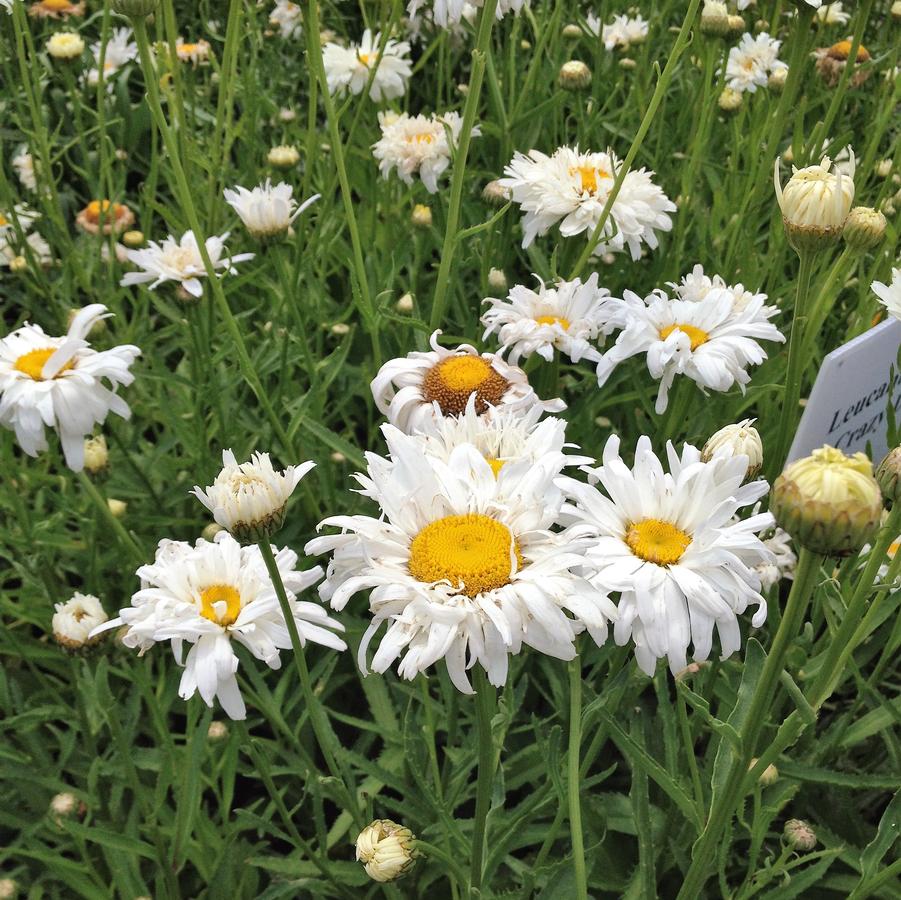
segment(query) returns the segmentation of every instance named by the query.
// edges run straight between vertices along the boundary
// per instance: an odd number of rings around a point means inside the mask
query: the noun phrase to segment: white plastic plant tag
[[[871,444],[873,461],[876,465],[887,451],[887,429],[886,408],[889,401],[889,380],[894,366],[894,382],[891,399],[896,413],[901,405],[901,374],[898,370],[897,361],[901,337],[901,321],[891,319],[880,324],[828,354],[823,361],[790,450],[787,462],[803,457],[827,443],[848,454],[864,450]]]

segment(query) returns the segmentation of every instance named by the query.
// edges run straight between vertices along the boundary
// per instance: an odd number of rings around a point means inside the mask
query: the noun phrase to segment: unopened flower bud
[[[219,742],[225,739],[228,735],[228,727],[226,723],[218,720],[213,720],[208,727],[207,737],[210,742]]]
[[[619,65],[621,69],[628,70],[633,70],[636,66],[636,61],[629,57],[624,57],[619,60]]]
[[[106,438],[101,434],[96,437],[92,437],[85,440],[84,447],[84,470],[90,475],[95,477],[101,475],[107,470],[109,457]]]
[[[133,18],[145,17],[152,14],[158,7],[159,0],[112,0],[112,7],[115,12]]]
[[[18,884],[13,878],[2,878],[0,881],[0,900],[13,900],[18,892]]]
[[[339,451],[333,451],[330,455],[330,460],[337,465],[343,465],[347,461],[345,455]]]
[[[21,255],[17,255],[10,260],[9,265],[10,272],[16,273],[26,271],[28,268],[28,262],[27,258]]]
[[[347,335],[351,331],[349,323],[339,322],[333,324],[330,328],[330,332],[335,336],[342,337]]]
[[[769,76],[767,84],[770,89],[776,92],[781,92],[784,88],[787,80],[788,72],[788,67],[780,67],[772,71]]]
[[[746,29],[746,24],[743,16],[735,14],[728,16],[729,31],[733,34],[737,35],[743,33]]]
[[[123,518],[127,511],[127,503],[121,500],[113,498],[108,498],[107,503],[111,514],[116,518]]]
[[[705,0],[700,19],[700,31],[704,34],[716,36],[724,36],[732,31],[730,23],[727,4],[718,0]]]
[[[416,204],[411,214],[411,222],[415,227],[426,229],[432,226],[433,219],[432,212],[429,206],[422,204]]]
[[[574,40],[580,38],[582,35],[582,30],[577,24],[571,23],[565,26],[562,30],[562,36],[569,40]]]
[[[204,540],[212,542],[217,534],[225,530],[222,526],[215,522],[207,524],[201,532],[201,536]]]
[[[78,809],[78,799],[72,792],[64,792],[55,795],[51,800],[50,805],[50,812],[53,818],[57,820],[74,816]]]
[[[763,450],[761,438],[757,430],[753,427],[754,419],[745,419],[736,424],[727,425],[713,434],[704,445],[701,456],[703,461],[708,462],[716,456],[730,457],[742,455],[748,457],[748,469],[745,477],[750,481],[759,473],[763,463]]]
[[[482,191],[482,199],[491,205],[497,207],[503,207],[510,199],[510,194],[507,188],[502,185],[499,180],[492,180],[486,184]]]
[[[570,91],[578,91],[583,90],[590,86],[592,78],[591,70],[585,63],[577,60],[570,60],[563,64],[558,75],[558,84],[560,88]]]
[[[412,312],[414,308],[414,298],[410,293],[406,293],[398,299],[395,307],[398,313],[404,314],[408,314]]]
[[[130,230],[123,233],[122,240],[127,247],[134,248],[142,246],[145,240],[144,235],[140,230]]]
[[[505,274],[502,270],[495,268],[490,268],[487,278],[488,284],[492,290],[500,292],[506,291],[508,286],[508,282]]]
[[[790,819],[785,824],[783,834],[788,844],[795,850],[806,851],[812,850],[816,846],[817,842],[816,834],[813,829],[807,822],[797,819]]]
[[[887,223],[885,215],[881,212],[872,208],[864,207],[854,207],[850,212],[844,226],[842,236],[849,249],[860,252],[864,252],[873,248],[882,242],[886,231]]]
[[[271,148],[267,155],[267,162],[274,167],[283,168],[289,168],[294,166],[300,161],[300,155],[298,151],[294,146],[288,145],[281,145]]]
[[[766,787],[771,786],[776,783],[779,777],[778,769],[775,765],[770,764],[758,775],[758,783],[762,786]],[[755,767],[759,758],[753,758],[750,763],[749,767],[749,771]]]
[[[889,158],[878,161],[875,167],[875,172],[877,177],[885,179],[891,174],[893,166],[893,161]]]
[[[806,457],[791,463],[776,480],[771,491],[770,509],[779,525],[801,545],[814,552],[829,556],[846,556],[857,551],[872,538],[879,526],[883,508],[880,487],[873,475],[870,460],[861,452],[849,457],[836,448],[824,446]]]
[[[901,499],[901,460],[901,447],[896,447],[888,452],[882,460],[876,470],[875,477],[881,489],[883,496],[888,503],[893,504]]]
[[[743,98],[742,93],[726,86],[721,93],[718,99],[719,108],[725,112],[733,112],[739,109],[743,102]]]
[[[378,882],[391,882],[405,875],[413,866],[418,855],[413,846],[415,838],[410,830],[386,819],[374,821],[359,834],[356,843],[356,859],[364,864],[365,870],[369,877]]]
[[[892,5],[891,10],[891,14],[893,19],[897,21],[901,21],[901,0],[895,0]]]

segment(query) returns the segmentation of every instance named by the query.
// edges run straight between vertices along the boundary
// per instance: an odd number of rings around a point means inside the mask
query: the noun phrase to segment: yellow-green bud
[[[817,843],[816,835],[813,829],[807,822],[797,819],[790,819],[785,824],[783,834],[788,844],[795,850],[808,851],[813,849]]]
[[[748,457],[748,469],[745,477],[750,481],[760,472],[763,462],[763,447],[759,432],[753,427],[754,419],[746,419],[734,424],[727,425],[713,434],[704,445],[701,456],[703,461],[708,462],[716,456],[731,457],[741,455]]]
[[[577,24],[571,23],[565,26],[562,30],[562,36],[569,40],[574,40],[580,38],[582,35],[582,30]]]
[[[882,242],[886,231],[887,223],[885,215],[876,209],[865,207],[855,207],[850,211],[843,230],[842,236],[848,248],[858,252],[864,252],[873,248]]]
[[[719,0],[705,0],[700,19],[700,30],[703,34],[715,36],[724,36],[730,33],[732,29],[727,5]]]
[[[578,91],[583,90],[590,86],[592,78],[591,72],[588,66],[583,62],[576,60],[571,60],[563,64],[558,75],[558,86],[564,90],[573,91]]]
[[[96,477],[105,473],[108,466],[108,449],[105,437],[101,434],[96,437],[92,437],[85,440],[84,449],[84,470],[89,474]]]
[[[861,452],[848,457],[835,447],[823,446],[809,456],[791,463],[776,480],[771,491],[770,509],[779,525],[808,550],[828,556],[845,556],[854,553],[871,540],[879,526],[883,509],[880,487],[873,475],[871,461]]]
[[[725,112],[733,112],[739,109],[743,102],[742,93],[731,88],[725,87],[719,97],[718,102],[719,108]]]
[[[779,777],[778,769],[775,765],[770,764],[758,775],[758,782],[761,786],[766,787],[771,786],[776,783]],[[755,767],[759,758],[752,758],[749,767],[749,771]]]
[[[415,227],[426,229],[432,227],[433,218],[431,210],[429,206],[422,204],[416,204],[411,214],[411,222]]]
[[[391,882],[408,873],[413,866],[418,855],[413,846],[415,838],[410,830],[386,819],[374,821],[361,832],[356,841],[356,859],[363,863],[368,876],[378,882]]]
[[[899,482],[901,478],[901,447],[896,447],[888,452],[876,469],[875,476],[883,495],[887,502],[894,503],[901,499],[901,486]]]
[[[486,184],[482,191],[482,199],[487,203],[496,207],[503,207],[510,199],[510,194],[507,188],[502,185],[499,180],[492,180]]]
[[[735,15],[728,15],[728,23],[730,32],[737,35],[743,33],[746,29],[746,24],[743,16],[735,14]]]

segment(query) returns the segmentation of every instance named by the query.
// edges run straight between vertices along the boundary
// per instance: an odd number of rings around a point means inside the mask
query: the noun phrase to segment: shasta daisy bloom
[[[467,7],[482,7],[484,0],[474,0],[470,2],[466,0],[409,0],[407,7],[408,16],[415,19],[421,10],[429,7],[434,24],[443,28],[469,18]],[[495,15],[498,20],[511,11],[516,15],[528,0],[498,0]]]
[[[211,53],[211,45],[207,41],[202,39],[196,42],[186,42],[179,37],[176,44],[176,53],[179,60],[185,62],[190,62],[194,64],[203,63],[208,61]]]
[[[880,304],[884,306],[889,315],[901,320],[901,268],[893,268],[891,282],[887,284],[883,282],[875,281],[871,283],[871,289],[876,296]]]
[[[568,356],[574,364],[583,359],[596,363],[602,357],[593,344],[600,335],[609,333],[614,327],[608,320],[609,290],[598,287],[598,276],[596,272],[586,280],[560,281],[548,288],[539,278],[539,288],[537,292],[523,285],[513,286],[506,300],[488,298],[483,302],[492,304],[480,319],[486,327],[482,340],[494,333],[498,334],[501,354],[508,350],[507,358],[511,364],[518,365],[521,358],[537,354],[548,361],[553,361],[555,349]]]
[[[612,151],[596,153],[563,146],[549,156],[537,150],[524,154],[517,152],[498,183],[525,212],[523,223],[523,248],[528,247],[537,236],[544,235],[557,223],[564,238],[586,232],[590,238],[600,218],[621,164]],[[628,172],[607,219],[601,239],[593,249],[594,255],[621,251],[627,246],[633,259],[640,258],[642,243],[653,249],[658,246],[656,230],[669,231],[673,222],[668,214],[677,208],[651,179],[653,173],[640,169]]]
[[[684,375],[695,381],[702,390],[727,391],[737,384],[742,391],[751,378],[746,367],[759,364],[768,357],[758,340],[784,341],[784,337],[769,320],[778,312],[778,308],[764,306],[760,295],[750,299],[742,309],[736,309],[731,291],[714,291],[701,301],[672,300],[659,289],[643,300],[628,290],[620,303],[617,324],[623,329],[612,348],[604,353],[597,367],[598,384],[603,386],[619,363],[640,353],[646,353],[649,373],[660,382],[655,411],[662,414],[667,408],[669,390],[677,374]]]
[[[760,301],[763,305],[768,298],[766,294],[749,290],[741,283],[729,286],[721,276],[715,274],[711,277],[706,275],[702,265],[696,264],[690,273],[686,275],[677,283],[668,283],[676,297],[680,299],[696,302],[704,300],[714,291],[731,293],[734,309],[741,310],[751,302]]]
[[[671,443],[667,444],[669,471],[665,471],[645,435],[639,439],[632,469],[620,457],[620,440],[613,434],[605,445],[601,467],[585,469],[593,483],[585,484],[568,479],[566,488],[576,500],[565,509],[566,519],[578,522],[593,539],[585,557],[590,580],[601,592],[620,592],[614,635],[618,645],[634,642],[637,662],[643,671],[653,675],[658,659],[667,658],[674,674],[685,667],[690,643],[695,661],[705,660],[711,652],[714,626],[718,632],[722,659],[740,649],[739,617],[751,603],[758,606],[751,623],[758,628],[765,622],[766,608],[756,567],[774,559],[757,535],[774,524],[768,512],[735,522],[732,516],[764,495],[769,488],[765,480],[743,484],[747,470],[747,458],[716,456],[704,463],[698,449],[686,444],[679,455]]]
[[[302,33],[302,16],[301,7],[290,0],[276,0],[275,5],[270,14],[269,21],[270,25],[277,27],[282,38],[289,39],[298,39]]]
[[[492,684],[499,686],[506,682],[509,655],[520,653],[523,644],[563,660],[575,656],[574,637],[586,627],[599,644],[606,638],[607,624],[614,611],[610,601],[573,571],[584,563],[580,542],[567,533],[553,531],[565,498],[554,482],[560,471],[560,458],[547,465],[533,465],[525,476],[514,463],[495,471],[476,446],[464,444],[454,448],[446,462],[422,452],[420,439],[386,425],[383,429],[391,455],[389,461],[368,453],[368,475],[357,475],[365,495],[379,503],[381,516],[335,516],[319,524],[341,528],[342,533],[314,539],[306,547],[308,553],[334,553],[319,595],[340,611],[354,594],[368,589],[372,620],[359,646],[358,663],[365,674],[368,645],[383,625],[388,626],[370,665],[375,672],[384,672],[401,656],[398,673],[409,680],[444,658],[452,681],[461,692],[473,693],[465,671],[477,663],[484,668]],[[506,487],[508,479],[516,482],[515,492]]]
[[[203,290],[199,279],[207,275],[193,231],[187,231],[178,242],[171,234],[161,244],[151,241],[146,248],[128,251],[128,260],[143,271],[126,273],[120,283],[123,287],[148,283],[151,290],[168,281],[178,282],[185,291],[194,298],[202,297]],[[220,236],[208,238],[205,243],[206,249],[213,267],[231,275],[238,274],[233,264],[253,259],[253,252],[223,257],[224,245],[230,234],[226,232]]]
[[[251,235],[258,238],[267,237],[286,232],[301,213],[319,198],[318,193],[299,205],[294,198],[292,185],[282,182],[273,187],[269,178],[266,182],[250,190],[240,186],[223,191],[225,200],[236,212]]]
[[[73,318],[67,334],[61,337],[50,337],[37,325],[26,324],[0,340],[0,425],[15,431],[17,440],[25,453],[33,457],[48,447],[44,432],[45,426],[57,429],[67,465],[75,471],[81,471],[84,460],[84,439],[93,432],[95,425],[103,423],[110,411],[128,419],[130,412],[128,405],[114,390],[120,385],[130,385],[135,378],[129,369],[141,351],[134,345],[124,345],[101,351],[92,350],[86,338],[96,321],[110,315],[102,304],[92,304],[79,311]],[[113,385],[112,391],[103,384],[104,378]]]
[[[108,200],[93,200],[76,215],[76,225],[85,232],[96,235],[102,232],[106,235],[128,230],[135,220],[133,212],[124,204],[114,203]]]
[[[755,92],[758,87],[765,87],[771,75],[776,71],[788,68],[777,56],[782,43],[763,31],[755,36],[745,32],[738,45],[730,48],[725,71],[727,87],[739,92]]]
[[[246,542],[257,540],[264,535],[273,533],[282,525],[288,500],[299,482],[314,466],[313,461],[288,467],[282,472],[275,471],[268,453],[253,453],[249,462],[238,464],[232,450],[227,449],[222,452],[223,467],[213,484],[205,489],[195,486],[192,492],[213,515],[215,521],[239,539]]]
[[[39,0],[29,7],[29,15],[39,18],[51,18],[58,19],[72,17],[83,16],[85,11],[85,2],[72,3],[68,0]]]
[[[68,650],[77,650],[97,642],[98,638],[90,638],[89,633],[109,619],[99,599],[95,596],[75,592],[71,598],[64,603],[58,603],[54,605],[55,612],[51,621],[51,628],[55,641]]]
[[[410,46],[408,42],[389,39],[379,61],[379,48],[382,38],[379,32],[373,36],[371,30],[365,29],[360,43],[345,47],[331,41],[323,47],[323,59],[329,92],[333,94],[342,94],[348,91],[356,96],[363,91],[369,79],[371,68],[377,65],[369,93],[370,98],[376,102],[399,97],[403,95],[412,72],[409,56]]]
[[[101,55],[103,56],[103,72],[105,80],[113,75],[129,62],[136,60],[138,52],[136,43],[130,40],[132,33],[131,29],[125,27],[114,29],[104,51],[101,41],[91,45],[90,49],[95,62],[94,67],[87,73],[87,80],[90,85],[96,85],[100,79],[99,70]]]
[[[821,24],[846,24],[850,19],[850,15],[843,11],[843,2],[833,2],[819,8],[816,13],[815,21]]]
[[[396,170],[399,177],[407,184],[413,184],[413,175],[418,174],[423,184],[430,193],[438,192],[438,179],[450,164],[452,146],[457,142],[462,126],[462,119],[456,111],[443,114],[410,116],[406,113],[399,114],[381,112],[378,117],[383,137],[372,146],[374,158],[379,162],[379,169],[384,178],[388,178],[392,170]],[[480,135],[477,125],[473,130],[473,135]]]
[[[259,546],[243,547],[226,532],[220,532],[212,543],[200,538],[193,546],[186,542],[161,540],[153,562],[136,570],[142,586],[131,598],[131,606],[121,609],[118,617],[92,631],[92,636],[111,628],[127,627],[121,642],[143,654],[157,642],[170,641],[177,663],[184,666],[178,696],[187,700],[197,692],[210,708],[215,698],[232,719],[245,719],[246,709],[236,678],[239,661],[231,643],[236,640],[272,669],[280,668],[279,650],[291,649],[291,639]],[[272,548],[302,645],[309,641],[340,651],[346,649],[345,642],[332,632],[344,630],[318,603],[297,600],[297,595],[320,580],[323,571],[318,566],[305,571],[296,570],[298,555],[289,549]],[[184,642],[191,648],[182,663]]]
[[[545,412],[558,412],[566,407],[560,399],[542,401],[533,390],[524,371],[505,362],[500,355],[490,353],[480,354],[473,346],[464,344],[450,351],[436,343],[440,330],[430,336],[431,351],[413,351],[405,357],[390,360],[383,365],[371,383],[372,394],[379,411],[404,432],[433,430],[442,417],[454,417],[463,414],[471,400],[477,414],[491,416],[504,409],[523,413],[535,406]]]
[[[631,45],[643,43],[648,35],[649,22],[639,15],[634,17],[623,15],[615,15],[611,24],[602,24],[600,20],[590,12],[585,20],[590,31],[600,38],[606,50],[610,51],[616,48],[628,49]]]

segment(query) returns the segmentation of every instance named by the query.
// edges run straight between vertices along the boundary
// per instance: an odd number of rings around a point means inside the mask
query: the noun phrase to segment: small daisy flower
[[[29,253],[40,266],[46,267],[52,264],[53,258],[52,250],[46,240],[37,232],[32,232],[25,237],[24,242],[18,240],[18,236],[12,230],[5,232],[0,228],[0,267],[15,268],[22,260],[27,266]]]
[[[756,566],[773,561],[757,534],[773,525],[772,515],[759,514],[735,523],[732,518],[739,510],[757,501],[769,490],[765,480],[744,484],[748,458],[716,456],[703,463],[699,449],[686,444],[679,455],[671,443],[667,444],[669,471],[665,471],[645,435],[639,439],[632,469],[621,459],[619,438],[613,434],[606,443],[601,467],[585,469],[592,485],[566,479],[575,503],[567,506],[565,520],[580,522],[593,539],[585,558],[590,581],[602,592],[620,592],[614,635],[618,645],[634,642],[637,663],[644,672],[652,676],[658,659],[667,658],[673,674],[685,668],[690,643],[695,661],[706,660],[711,652],[714,626],[719,634],[722,659],[739,650],[741,641],[738,618],[751,603],[758,607],[751,624],[760,628],[767,615]]]
[[[437,180],[450,164],[452,147],[458,139],[462,126],[462,118],[455,112],[439,114],[410,116],[406,113],[400,114],[381,112],[378,117],[383,137],[372,146],[374,158],[378,161],[381,174],[387,180],[392,170],[396,170],[399,177],[407,184],[414,184],[413,174],[417,174],[429,193],[437,193],[438,187]],[[473,130],[474,136],[481,133],[477,125]]]
[[[379,503],[381,516],[335,516],[319,525],[341,527],[342,533],[314,539],[307,546],[307,553],[334,553],[319,595],[339,611],[358,591],[368,590],[372,620],[359,646],[358,663],[365,674],[368,644],[384,624],[388,627],[370,665],[375,672],[384,672],[402,655],[397,673],[411,680],[444,657],[451,680],[460,692],[473,693],[465,671],[477,663],[484,668],[492,685],[501,686],[506,682],[509,656],[528,646],[562,660],[574,657],[574,636],[586,628],[598,644],[604,641],[613,608],[604,593],[593,589],[573,571],[584,563],[579,542],[566,532],[553,532],[565,497],[555,484],[561,462],[535,466],[531,476],[523,479],[512,464],[496,473],[477,447],[466,444],[455,447],[446,463],[421,451],[421,439],[385,425],[383,430],[392,453],[389,461],[368,453],[368,474],[357,476],[365,495]],[[515,493],[503,487],[508,477],[517,480]]]
[[[392,423],[405,432],[433,430],[442,417],[455,417],[464,413],[471,400],[477,414],[491,416],[502,410],[513,410],[523,413],[536,406],[545,412],[560,412],[566,405],[559,399],[543,401],[538,398],[522,369],[506,363],[499,354],[487,353],[480,355],[474,347],[464,344],[452,350],[441,347],[437,342],[440,330],[431,334],[431,351],[415,351],[402,358],[393,359],[383,365],[371,383],[371,390],[377,407]]]
[[[759,301],[763,305],[769,297],[764,293],[756,293],[744,287],[742,283],[731,285],[727,284],[721,276],[715,274],[711,277],[706,275],[702,265],[696,264],[690,273],[684,276],[680,282],[676,283],[671,282],[667,284],[678,299],[696,302],[706,299],[712,291],[732,293],[733,308],[737,310],[744,309],[749,303]]]
[[[602,356],[593,345],[600,335],[607,335],[614,329],[607,316],[610,306],[608,289],[598,287],[598,275],[594,272],[587,281],[560,281],[548,288],[540,279],[538,292],[522,285],[513,286],[506,300],[488,298],[483,302],[492,304],[480,320],[486,326],[483,339],[496,332],[501,345],[499,353],[509,351],[506,358],[514,365],[536,353],[549,362],[553,360],[556,349],[576,363],[583,359],[597,364]]]
[[[737,92],[755,92],[758,87],[765,87],[771,75],[778,70],[787,69],[787,65],[777,58],[781,43],[764,32],[754,35],[745,32],[738,44],[730,49],[726,64],[726,86]]]
[[[278,29],[281,37],[287,39],[299,39],[302,34],[302,16],[301,7],[296,3],[289,0],[276,0],[275,5],[270,14],[269,23]]]
[[[223,191],[225,200],[236,212],[251,235],[258,238],[268,237],[286,232],[300,214],[319,198],[318,193],[299,205],[293,197],[293,188],[289,184],[282,182],[274,186],[268,178],[266,182],[250,190],[240,186]]]
[[[695,381],[702,390],[727,391],[737,384],[742,391],[751,378],[746,367],[759,364],[768,357],[758,340],[784,341],[784,337],[769,320],[778,312],[778,308],[764,306],[760,296],[751,300],[741,309],[735,309],[732,292],[723,290],[713,291],[702,301],[673,300],[658,289],[643,300],[628,290],[619,304],[618,326],[623,328],[613,347],[604,354],[597,367],[598,384],[603,386],[619,363],[640,353],[645,353],[649,372],[660,384],[655,408],[658,413],[665,412],[668,402],[668,392],[677,374],[684,375]]]
[[[880,304],[884,306],[889,315],[901,320],[901,268],[892,268],[892,278],[889,284],[877,281],[872,282],[871,289],[876,296]]]
[[[139,649],[141,656],[157,642],[170,641],[177,663],[184,666],[178,694],[185,701],[198,692],[210,708],[215,698],[232,719],[245,719],[246,709],[236,678],[239,661],[231,642],[241,643],[253,656],[275,670],[281,666],[279,651],[291,649],[290,636],[259,546],[243,547],[226,532],[220,532],[212,543],[200,538],[193,546],[186,542],[161,540],[154,561],[136,570],[142,586],[131,598],[131,606],[121,609],[118,617],[93,630],[92,636],[106,630],[127,626],[122,642],[126,647]],[[297,595],[320,580],[323,571],[318,566],[302,572],[295,569],[299,558],[293,550],[272,548],[302,645],[310,641],[341,652],[347,646],[333,631],[343,631],[343,625],[328,616],[319,604],[296,600]],[[183,663],[183,644],[188,643],[191,647]]]
[[[389,39],[379,61],[379,48],[382,38],[380,33],[373,34],[366,28],[359,44],[344,47],[334,42],[327,43],[323,48],[323,61],[330,93],[339,95],[349,91],[354,95],[361,94],[369,80],[371,68],[378,64],[369,92],[370,98],[376,102],[403,96],[412,73],[409,56],[410,46],[408,42]]]
[[[616,48],[627,50],[633,45],[641,44],[647,39],[649,28],[649,23],[639,15],[634,17],[623,15],[616,15],[611,23],[602,25],[601,20],[589,12],[586,23],[590,31],[600,38],[606,50],[610,51]]]
[[[51,621],[51,629],[55,640],[64,648],[70,650],[77,650],[98,642],[99,637],[89,638],[91,631],[106,622],[108,618],[99,599],[95,596],[75,592],[71,599],[63,603],[55,603],[55,612]]]
[[[61,19],[65,18],[83,16],[85,11],[85,2],[72,3],[68,0],[39,0],[29,7],[29,15],[38,18],[48,18]]]
[[[537,150],[530,151],[527,155],[517,152],[498,183],[525,212],[523,223],[523,247],[527,248],[537,236],[544,235],[556,224],[565,238],[586,232],[590,237],[599,220],[619,170],[621,163],[611,151],[599,153],[587,152],[564,146],[549,156]],[[658,246],[656,231],[670,231],[673,222],[668,214],[677,208],[652,180],[653,173],[640,169],[628,172],[607,219],[600,242],[593,249],[593,255],[622,251],[627,246],[633,259],[640,258],[643,243],[652,249]]]
[[[76,225],[82,230],[95,236],[101,232],[105,235],[127,231],[135,221],[134,213],[127,206],[107,200],[93,200],[75,216]]]
[[[819,8],[816,13],[815,21],[819,23],[828,25],[833,24],[847,24],[850,19],[850,15],[843,11],[843,2],[833,2]]]
[[[467,8],[474,10],[483,5],[484,0],[474,0],[470,3],[465,0],[408,0],[407,11],[409,16],[414,19],[419,15],[420,10],[429,9],[433,23],[442,28],[458,24],[464,20],[471,21],[472,17]],[[510,11],[517,15],[524,5],[528,5],[528,0],[498,0],[495,16],[499,20]]]
[[[177,58],[183,62],[190,62],[195,65],[207,62],[211,54],[211,45],[207,41],[202,39],[196,42],[186,42],[179,37],[176,43],[176,50]]]
[[[106,46],[105,53],[102,54],[103,49],[101,41],[91,45],[90,49],[95,62],[94,66],[87,74],[87,83],[95,86],[100,80],[99,70],[101,55],[103,55],[104,78],[108,79],[128,63],[137,59],[138,51],[136,43],[130,40],[132,33],[131,29],[125,27],[114,29]]]
[[[33,156],[23,144],[12,158],[11,162],[18,178],[23,187],[30,191],[37,191],[37,185],[35,161]]]
[[[141,352],[137,346],[124,345],[101,351],[92,350],[86,338],[97,321],[110,315],[102,304],[92,304],[79,311],[73,318],[67,334],[61,337],[50,337],[37,325],[26,324],[0,340],[0,425],[15,431],[17,440],[25,453],[33,457],[48,447],[44,431],[46,425],[57,430],[67,464],[73,471],[81,471],[84,460],[84,439],[113,412],[124,418],[131,416],[129,406],[114,390],[120,385],[129,386],[135,378],[129,369]],[[112,391],[103,384],[104,378],[113,385]]]
[[[73,31],[61,31],[53,34],[46,43],[46,49],[48,54],[55,59],[61,60],[66,62],[74,60],[80,57],[84,51],[85,47],[84,41],[78,33]]]
[[[313,461],[287,467],[283,472],[275,472],[268,453],[253,453],[249,462],[238,464],[232,450],[226,448],[222,455],[223,467],[213,484],[205,489],[195,486],[192,492],[212,514],[216,523],[244,542],[256,541],[263,535],[275,533],[283,523],[288,500],[299,482],[314,466]]]
[[[853,43],[849,40],[842,40],[827,48],[819,48],[813,52],[816,59],[816,69],[818,73],[829,87],[835,87],[839,82],[848,63]],[[850,79],[851,87],[857,87],[864,83],[872,74],[872,68],[865,65],[871,60],[871,55],[865,46],[861,43],[858,47],[854,71]]]
[[[40,213],[32,209],[27,204],[21,203],[16,205],[10,210],[4,211],[0,208],[0,236],[8,236],[16,232],[16,225],[23,232],[27,232],[32,225],[40,218]]]
[[[193,231],[187,231],[178,242],[171,234],[162,243],[150,242],[147,248],[128,251],[128,260],[143,271],[127,273],[120,282],[123,287],[148,283],[151,290],[168,281],[176,281],[191,297],[198,298],[202,296],[203,290],[199,279],[207,275]],[[254,253],[247,253],[223,257],[224,245],[229,236],[227,232],[218,237],[210,237],[204,242],[214,269],[221,269],[230,276],[238,273],[233,264],[253,259]]]

